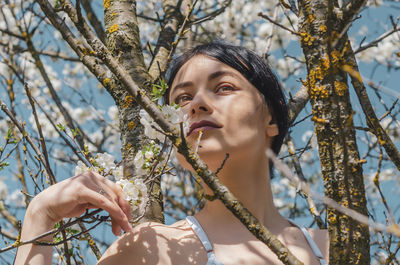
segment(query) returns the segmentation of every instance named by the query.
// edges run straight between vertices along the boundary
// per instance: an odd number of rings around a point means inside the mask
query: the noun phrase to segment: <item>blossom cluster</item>
[[[144,183],[142,178],[128,179],[124,178],[123,173],[123,167],[115,164],[115,160],[113,156],[109,154],[105,153],[98,153],[91,161],[91,166],[89,167],[79,160],[75,169],[75,175],[78,175],[88,171],[93,171],[98,173],[106,177],[109,176],[113,176],[117,184],[123,189],[124,198],[130,202],[133,211],[134,211],[141,207],[144,203],[147,191],[147,187]]]
[[[148,138],[156,140],[163,142],[165,138],[164,134],[160,131],[162,131],[158,124],[155,122],[145,110],[140,110],[140,122],[144,127],[144,133]],[[182,122],[183,123],[184,133],[188,132],[189,126],[187,116],[183,114],[179,105],[161,105],[161,110],[167,120],[171,123],[177,125]]]

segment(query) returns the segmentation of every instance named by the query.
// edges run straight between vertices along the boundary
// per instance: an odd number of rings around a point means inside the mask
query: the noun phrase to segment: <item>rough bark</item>
[[[172,44],[174,41],[180,27],[183,21],[183,17],[179,10],[180,8],[179,3],[182,1],[170,0],[163,0],[162,3],[162,7],[164,11],[164,22],[165,24],[160,33],[158,39],[155,51],[154,52],[155,55],[152,64],[151,64],[149,72],[153,79],[156,80],[160,75],[166,71],[167,65],[169,60],[169,56],[172,48]]]
[[[358,152],[353,121],[353,113],[347,83],[347,73],[340,67],[347,62],[343,56],[349,44],[346,34],[341,34],[347,25],[342,20],[342,14],[333,1],[321,0],[309,0],[307,1],[299,1],[299,31],[301,38],[301,45],[305,55],[308,74],[304,85],[307,87],[312,107],[313,120],[318,141],[320,161],[325,190],[325,195],[333,199],[342,205],[368,216],[362,170],[362,162]],[[333,265],[344,264],[369,264],[370,260],[369,247],[369,234],[368,227],[360,224],[347,216],[328,207],[328,228],[330,236],[330,259],[329,264]],[[331,43],[336,43],[333,49]]]
[[[108,48],[118,60],[118,63],[125,68],[133,80],[143,89],[149,93],[151,90],[151,84],[149,80],[152,80],[145,65],[140,41],[139,28],[136,11],[136,1],[130,0],[105,0],[104,4],[106,35],[107,33],[106,42]],[[114,99],[119,111],[122,148],[122,154],[124,166],[124,175],[127,177],[135,177],[133,161],[136,153],[147,140],[144,136],[143,132],[143,128],[139,121],[140,120],[139,113],[140,109],[139,105],[134,102],[133,98],[122,85],[114,92]],[[149,195],[149,204],[146,208],[146,211],[140,221],[141,222],[149,221],[164,222],[163,209],[163,203],[160,185],[160,180],[156,179],[153,183],[149,183],[148,189],[152,191]]]

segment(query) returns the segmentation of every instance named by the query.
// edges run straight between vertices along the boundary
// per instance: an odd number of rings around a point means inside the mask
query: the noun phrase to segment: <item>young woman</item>
[[[328,231],[318,230],[308,230],[299,227],[282,217],[274,205],[270,184],[270,174],[271,166],[265,152],[268,147],[278,154],[288,128],[287,108],[282,91],[274,75],[261,58],[245,48],[218,43],[212,43],[196,47],[175,60],[169,73],[169,101],[180,104],[184,113],[189,115],[190,129],[186,136],[187,141],[195,147],[200,130],[202,134],[198,153],[213,172],[219,168],[227,153],[231,155],[218,175],[221,180],[250,211],[273,233],[305,264],[325,264],[328,259]],[[27,240],[51,229],[55,223],[65,217],[80,216],[87,208],[101,208],[109,212],[112,219],[112,229],[115,234],[120,234],[122,229],[127,232],[115,242],[104,254],[99,263],[103,265],[114,264],[208,264],[282,264],[271,250],[263,243],[259,241],[217,200],[208,202],[202,210],[193,216],[169,226],[157,223],[144,223],[131,230],[129,223],[129,205],[123,198],[120,188],[110,181],[94,173],[86,173],[61,182],[47,189],[34,198],[27,210],[22,233],[22,240]],[[16,264],[22,264],[28,260],[33,264],[51,264],[51,248],[34,245],[27,245],[19,248]],[[185,168],[191,169],[183,157],[179,157],[180,162]]]

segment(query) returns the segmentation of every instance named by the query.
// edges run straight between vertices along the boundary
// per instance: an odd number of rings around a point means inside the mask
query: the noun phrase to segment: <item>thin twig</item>
[[[279,23],[273,20],[266,15],[261,12],[259,12],[258,15],[259,16],[278,26],[283,29],[286,30],[295,35],[300,36],[300,34],[299,33],[294,31]]]
[[[366,216],[352,209],[343,206],[339,204],[331,198],[325,197],[314,191],[308,186],[308,184],[300,180],[297,176],[292,173],[288,166],[278,159],[272,150],[268,149],[266,153],[268,157],[272,160],[274,164],[276,169],[278,170],[286,177],[297,187],[298,187],[306,194],[315,198],[330,207],[352,218],[360,223],[368,226],[371,230],[375,231],[380,231],[390,233],[399,237],[400,235],[400,227],[398,224],[394,224],[388,227],[388,226],[375,222],[369,220],[368,216]]]

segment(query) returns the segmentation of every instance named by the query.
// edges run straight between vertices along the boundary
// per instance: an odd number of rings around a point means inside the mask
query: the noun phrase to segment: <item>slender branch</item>
[[[56,59],[61,59],[67,61],[75,62],[79,62],[80,61],[79,58],[71,57],[66,54],[59,51],[55,52],[56,51],[42,51],[38,50],[37,53],[40,55],[42,55],[50,57]],[[7,42],[0,41],[0,46],[3,46],[8,48],[11,46],[11,49],[16,53],[23,53],[27,51],[29,50],[26,48],[24,48],[18,45],[10,45],[10,44],[11,43]]]
[[[330,207],[350,217],[360,223],[369,226],[370,229],[377,232],[386,232],[400,237],[400,226],[396,224],[389,226],[379,223],[371,221],[368,216],[366,216],[350,208],[345,207],[339,204],[334,200],[328,197],[325,197],[314,191],[308,186],[308,184],[302,181],[295,175],[291,171],[288,166],[278,159],[272,150],[268,149],[266,153],[268,157],[272,160],[276,168],[286,177],[297,187],[301,189],[304,193],[315,198]]]
[[[191,25],[200,24],[206,21],[214,19],[214,18],[223,13],[226,9],[232,2],[232,0],[226,0],[222,3],[221,7],[214,11],[208,14],[203,17],[201,17],[197,19],[196,20],[191,22]]]
[[[97,35],[102,42],[105,43],[105,32],[101,22],[97,17],[97,16],[92,7],[91,4],[92,1],[88,0],[81,0],[81,3],[86,13],[88,19],[91,25],[94,29]]]
[[[273,20],[266,15],[261,12],[259,12],[258,15],[259,16],[267,20],[273,24],[295,35],[300,36],[300,34],[299,33],[294,31],[279,23]]]
[[[308,208],[314,219],[320,229],[326,229],[326,225],[322,219],[320,214],[311,195],[310,195],[303,193],[302,194],[306,199],[308,206]],[[287,143],[289,151],[292,161],[293,161],[296,172],[302,182],[306,183],[307,182],[306,178],[305,178],[301,167],[300,162],[296,154],[295,153],[295,147],[293,141],[289,135]]]
[[[353,86],[355,90],[366,119],[368,127],[372,130],[371,131],[378,139],[379,144],[384,147],[387,154],[395,165],[400,171],[400,152],[393,143],[391,139],[386,132],[382,127],[376,115],[373,107],[370,101],[365,87],[360,74],[355,56],[349,43],[348,55],[346,57],[349,61],[349,65],[343,66],[344,70],[350,75]]]
[[[28,87],[27,83],[25,83],[24,86],[28,99],[32,109],[32,114],[33,114],[36,125],[39,135],[40,144],[43,152],[44,159],[46,160],[46,164],[50,165],[49,161],[47,149],[41,126],[39,119],[37,115],[36,108],[32,97]],[[50,179],[52,185],[56,183],[56,180],[54,174],[51,169],[49,166],[50,174],[51,172]]]
[[[49,177],[53,176],[49,165],[46,161],[43,155],[33,141],[25,130],[24,125],[20,123],[17,119],[10,111],[2,100],[0,98],[0,106],[1,110],[5,113],[16,126],[19,130],[23,136],[28,142],[35,152],[37,154],[39,162],[40,162],[44,165],[46,172]]]
[[[352,0],[340,11],[343,14],[342,25],[346,25],[344,27],[347,25],[351,24],[352,21],[355,15],[357,15],[361,10],[367,3],[369,1],[365,0]]]
[[[44,67],[43,63],[38,54],[30,36],[28,34],[25,40],[29,50],[31,54],[35,61],[36,66],[38,69],[48,88],[52,98],[59,109],[61,114],[64,118],[70,128],[71,127],[74,131],[77,127],[82,134],[83,132],[79,125],[74,122],[73,119],[69,113],[65,108],[62,103]],[[81,149],[84,149],[84,143],[82,135],[78,133],[77,139]]]
[[[394,27],[390,30],[383,34],[373,41],[372,41],[369,43],[359,47],[353,52],[356,54],[365,50],[371,47],[376,46],[377,46],[379,42],[380,42],[386,38],[390,36],[396,32],[400,31],[400,27],[397,26],[399,25],[394,25]]]
[[[0,214],[10,223],[15,227],[17,227],[18,221],[5,207],[3,201],[0,201]]]
[[[58,245],[64,243],[64,241],[56,242],[47,242],[41,241],[39,240],[50,235],[53,235],[60,232],[64,230],[65,232],[65,229],[85,220],[86,219],[90,218],[102,211],[102,209],[98,209],[91,212],[89,212],[82,216],[66,223],[55,229],[48,231],[37,236],[32,239],[24,241],[19,241],[21,240],[17,239],[16,242],[9,246],[4,248],[0,249],[0,253],[2,253],[21,246],[24,245],[28,244],[32,244],[48,246],[53,246]],[[76,237],[76,235],[66,240],[67,241],[71,239]],[[99,220],[103,222],[103,219]],[[84,232],[83,230],[82,233]]]

